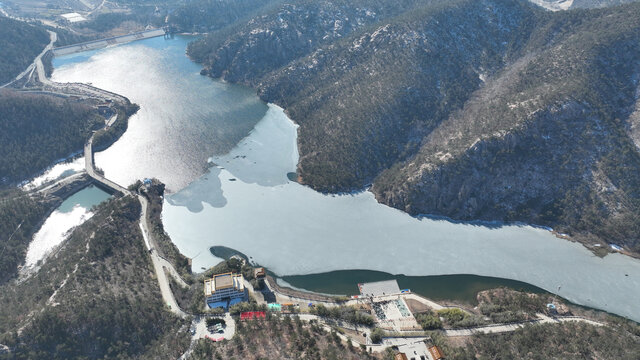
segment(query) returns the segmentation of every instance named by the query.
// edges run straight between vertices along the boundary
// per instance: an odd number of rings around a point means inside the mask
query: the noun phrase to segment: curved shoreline
[[[441,273],[447,273],[462,272],[492,276],[496,276],[496,274],[484,274],[482,273],[487,271],[480,269],[476,272],[472,271],[469,270],[469,266],[467,265],[457,271],[453,271],[452,269],[448,269],[452,266],[442,267],[440,270],[440,268],[439,263],[436,263],[432,265],[435,268],[439,268]],[[534,280],[534,282],[521,279],[517,278],[524,276],[517,271],[510,271],[503,269],[497,269],[496,272],[500,272],[500,277],[515,279],[529,283],[536,283]],[[231,182],[224,181],[224,190],[226,193],[226,195],[231,194],[227,192],[229,190],[228,186],[233,186],[237,188],[237,186],[242,186],[246,185],[243,181],[239,181]],[[247,248],[248,244],[245,244],[243,248],[239,249],[247,253],[252,254],[256,254],[256,257],[264,255],[259,253],[262,251],[258,248],[248,251]],[[531,229],[526,231],[524,235],[532,237],[540,236],[541,230],[532,228]],[[352,264],[352,267],[365,268],[372,268],[369,266],[365,266],[367,265],[362,262],[362,258],[358,263],[358,261],[352,262],[354,261],[349,261],[348,263]],[[496,254],[502,254],[505,256],[510,253],[508,251],[504,251],[500,250],[499,251],[495,251],[489,254],[489,255],[493,254],[494,258],[492,261],[495,260]],[[477,242],[478,245],[480,245],[479,248],[484,247],[482,246],[486,247],[487,245],[492,246],[490,245],[496,244],[497,247],[499,243],[497,243],[491,242],[483,244],[482,242]],[[169,224],[167,224],[167,216],[166,218],[167,213],[166,210],[163,210],[163,215],[165,215],[163,221],[164,225],[169,229]],[[240,178],[238,179],[242,180],[242,177],[237,176],[237,174],[230,173],[224,172],[224,176],[228,175],[235,178]],[[180,246],[180,239],[175,239],[177,238],[173,237],[173,242],[178,246]],[[308,249],[308,253],[314,254],[315,257],[320,256],[320,254],[316,253],[315,254],[313,250]],[[391,270],[393,272],[403,272],[407,273],[404,271],[397,271],[397,269],[393,269],[389,267],[385,270],[387,271]],[[542,276],[543,277],[547,275],[542,274],[544,275],[536,275],[538,281],[537,282],[538,284],[542,281],[540,276]],[[180,249],[183,254],[192,255],[189,251],[184,252],[184,248]],[[384,262],[378,262],[379,267],[386,267]],[[555,288],[557,285],[551,285],[547,284],[546,288]],[[343,199],[356,198],[360,197],[358,196],[352,196],[348,197],[343,197]],[[512,232],[514,236],[518,236],[518,232],[514,230],[510,231]],[[397,250],[400,251],[405,251],[404,248],[406,246],[402,246]],[[217,244],[224,245],[226,245],[226,243],[221,241],[222,242],[217,242]],[[269,266],[276,263],[269,263],[265,262],[265,265]],[[257,130],[258,126],[256,126],[252,132],[254,134]],[[288,246],[285,242],[281,244],[284,248]],[[298,143],[296,141],[296,143],[292,145],[293,147],[297,148]],[[300,256],[297,256],[297,262],[300,262],[301,260]],[[265,232],[264,236],[266,236],[271,239],[269,234]],[[561,248],[566,250],[567,246],[558,246]],[[441,228],[443,226],[437,225],[436,228],[437,229]],[[584,296],[585,299],[590,296],[592,296],[588,294]],[[210,175],[205,174],[202,178],[205,178]],[[486,234],[482,236],[497,236],[495,235],[488,235]],[[529,248],[526,247],[521,250],[525,251]],[[381,208],[383,207],[379,207],[380,204],[376,202],[378,205],[377,209]],[[469,234],[463,236],[469,236],[473,235],[470,232]],[[280,263],[283,266],[290,266],[292,265],[288,265]],[[552,243],[556,246],[560,245],[557,243]],[[283,273],[291,273],[291,271],[286,271]],[[210,221],[209,220],[210,226],[214,224]],[[503,236],[504,238],[505,234],[502,235],[498,234],[498,236]],[[398,218],[398,215],[394,215],[394,217]],[[171,234],[171,230],[168,230],[169,234]],[[414,250],[412,255],[416,255]],[[344,263],[342,268],[344,268],[346,263]],[[284,179],[285,183],[289,180]],[[305,190],[295,190],[298,191],[307,191]],[[283,128],[287,127],[281,124]],[[327,244],[327,246],[332,246],[331,244]],[[569,279],[565,281],[574,281]],[[585,260],[586,259],[582,259],[584,264]],[[227,164],[224,168],[228,168]],[[402,214],[406,215],[406,213],[402,212]],[[297,265],[301,266],[304,264],[299,264]],[[302,189],[307,188],[305,187],[301,187]],[[247,193],[248,197],[251,194]],[[171,206],[166,206],[165,209]],[[299,249],[294,250],[299,252]],[[477,251],[481,251],[482,250],[476,249]],[[308,268],[311,269],[315,269],[312,267]],[[522,272],[523,269],[520,269],[520,272]],[[250,159],[249,159],[245,161],[250,161]],[[248,214],[249,217],[252,214]],[[180,225],[184,227],[184,224]],[[451,232],[454,229],[450,229]],[[426,243],[425,246],[429,246]],[[592,303],[588,301],[587,301],[587,303]],[[255,180],[252,181],[253,184]],[[313,261],[317,260],[316,258],[315,260],[311,260]],[[221,170],[224,171],[228,171],[226,170]],[[331,197],[326,197],[329,198],[333,198]],[[380,270],[378,269],[373,269],[376,270]],[[282,176],[286,176],[286,174]],[[237,204],[233,204],[234,206]],[[210,244],[208,245],[212,245],[214,244]],[[288,129],[284,129],[287,130],[288,132]],[[453,265],[454,263],[450,264]],[[531,275],[530,271],[529,274]],[[531,276],[528,277],[531,278]],[[244,154],[239,154],[242,155]],[[258,180],[261,181],[263,180]],[[435,222],[438,223],[440,222]],[[365,236],[367,235],[362,235]],[[406,245],[408,244],[403,244]],[[518,269],[513,269],[516,270]],[[591,299],[586,299],[589,300]]]

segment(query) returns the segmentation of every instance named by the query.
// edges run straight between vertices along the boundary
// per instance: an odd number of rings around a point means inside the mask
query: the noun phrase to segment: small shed
[[[266,272],[264,268],[263,267],[259,267],[254,270],[254,274],[255,278],[260,279],[264,279],[265,275],[266,277]]]
[[[442,352],[439,347],[434,345],[428,348],[429,353],[430,353],[434,360],[437,360],[444,359],[444,356]]]
[[[408,360],[408,358],[405,353],[397,353],[396,355],[395,353],[394,360]]]

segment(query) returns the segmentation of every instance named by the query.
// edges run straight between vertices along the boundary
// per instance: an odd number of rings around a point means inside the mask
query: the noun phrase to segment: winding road
[[[53,49],[53,45],[57,40],[57,33],[47,30],[49,34],[50,38],[50,42],[34,60],[25,70],[16,76],[13,80],[6,84],[0,86],[2,88],[6,87],[21,79],[27,75],[28,73],[31,77],[32,72],[33,74],[34,69],[38,68],[38,74],[40,78],[40,71],[42,71],[42,75],[44,75],[44,68],[41,60],[44,55],[49,51]],[[46,75],[41,77],[46,79]]]
[[[86,174],[95,181],[112,190],[125,196],[136,196],[141,205],[141,211],[139,223],[145,245],[152,261],[154,272],[160,288],[162,299],[172,313],[186,320],[191,316],[180,308],[170,287],[170,277],[174,278],[180,285],[185,287],[189,286],[182,278],[171,263],[162,257],[157,251],[158,247],[150,228],[148,213],[149,203],[144,196],[133,192],[109,179],[95,170],[94,155],[92,146],[95,133],[84,145],[85,165]],[[102,100],[110,100],[119,102],[128,101],[125,97],[84,84],[61,84],[53,82],[47,78],[42,61],[44,54],[51,50],[57,39],[57,34],[49,30],[50,42],[27,69],[20,74],[10,83],[0,86],[2,88],[12,84],[28,75],[31,77],[36,71],[38,81],[45,89],[64,94],[81,94],[86,97],[98,98]],[[532,321],[509,324],[499,324],[463,329],[447,329],[443,330],[444,335],[451,337],[460,336],[468,336],[480,333],[487,334],[514,331],[523,327],[528,324],[559,323],[569,321],[578,321],[597,326],[603,326],[604,324],[581,317],[567,317],[551,318],[542,314],[538,314],[538,318]],[[404,296],[420,302],[435,310],[444,308],[439,304],[414,294],[408,294]],[[193,341],[206,335],[204,328],[204,321],[201,317],[192,323],[197,330]],[[330,331],[331,325],[315,315],[301,314],[301,320],[317,320]],[[388,343],[401,344],[416,340],[414,338],[394,337],[384,339]],[[270,289],[279,297],[302,302],[307,302],[310,300],[282,294],[274,288]],[[366,346],[374,351],[382,351],[388,344]],[[113,120],[104,125],[106,130],[113,125]],[[347,304],[357,304],[359,300],[349,300]],[[224,337],[229,338],[234,335],[232,330]],[[362,332],[369,333],[365,328],[355,328]],[[233,325],[233,320],[229,317],[226,322]],[[344,341],[348,340],[344,335],[338,334]],[[188,357],[192,348],[188,351],[182,358]],[[247,281],[248,288],[253,289]]]
[[[85,165],[85,171],[92,179],[117,193],[127,196],[137,196],[142,208],[140,224],[146,246],[149,251],[164,301],[173,313],[185,319],[190,315],[180,309],[170,288],[167,272],[183,286],[188,286],[180,276],[171,263],[161,257],[156,250],[157,246],[149,229],[147,213],[148,201],[142,195],[135,194],[124,187],[105,177],[96,171],[94,163],[94,155],[92,146],[95,133],[84,145]],[[56,83],[47,78],[42,61],[44,54],[51,50],[57,39],[57,33],[48,30],[50,37],[50,42],[28,67],[11,82],[0,87],[5,87],[12,84],[28,75],[32,76],[35,70],[37,77],[37,81],[50,91],[63,94],[81,95],[85,97],[97,98],[103,101],[108,100],[119,102],[129,102],[126,98],[120,95],[84,84],[62,84]],[[104,129],[108,129],[114,122],[112,117],[106,124]],[[49,188],[56,187],[59,182],[48,187]]]
[[[187,287],[188,285],[180,276],[171,263],[160,256],[157,250],[157,244],[152,234],[149,230],[149,222],[147,214],[147,210],[149,205],[148,201],[144,196],[134,193],[113,181],[106,178],[95,170],[92,144],[95,133],[87,142],[84,147],[86,173],[97,182],[123,195],[132,196],[136,196],[141,205],[140,226],[146,247],[149,252],[164,302],[174,314],[183,318],[188,318],[190,315],[183,311],[179,306],[170,287],[170,282],[167,273],[178,281],[181,286]],[[106,128],[110,127],[107,124]]]
[[[581,317],[575,316],[550,317],[543,314],[537,314],[538,318],[534,320],[508,324],[496,324],[463,329],[447,329],[443,330],[445,335],[450,337],[463,336],[470,336],[476,334],[487,334],[508,332],[517,330],[529,324],[542,324],[555,323],[557,324],[565,322],[581,322],[596,326],[603,326],[605,324]]]
[[[150,254],[154,268],[155,273],[159,284],[163,300],[172,312],[182,318],[186,318],[190,316],[180,308],[171,289],[167,272],[179,282],[181,286],[189,286],[179,275],[171,263],[164,259],[158,254],[157,245],[152,235],[149,230],[148,217],[147,218],[148,200],[141,195],[136,195],[142,206],[142,211],[140,221],[140,226],[145,242],[146,247]]]

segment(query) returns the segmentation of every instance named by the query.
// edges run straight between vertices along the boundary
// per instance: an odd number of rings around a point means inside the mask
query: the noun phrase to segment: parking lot
[[[194,320],[191,326],[191,332],[194,338],[198,339],[203,338],[208,338],[218,340],[222,338],[226,339],[230,339],[235,333],[235,322],[229,313],[226,313],[224,317],[215,317],[224,320],[225,324],[222,328],[222,332],[216,331],[218,330],[214,326],[207,328],[206,321],[206,317],[200,317]]]

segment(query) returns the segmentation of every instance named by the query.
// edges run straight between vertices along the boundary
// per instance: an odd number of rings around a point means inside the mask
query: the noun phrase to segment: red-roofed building
[[[263,311],[253,311],[249,312],[244,312],[240,314],[240,320],[244,321],[245,320],[262,319],[266,318],[266,313]]]

